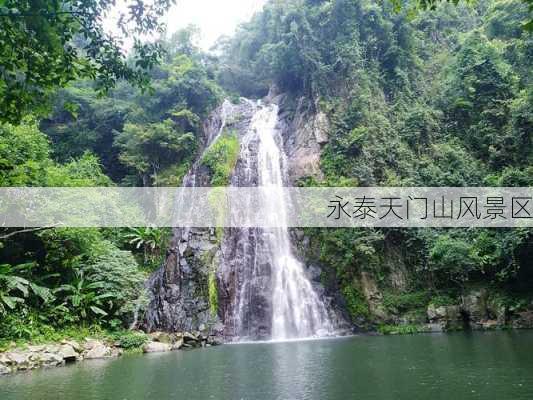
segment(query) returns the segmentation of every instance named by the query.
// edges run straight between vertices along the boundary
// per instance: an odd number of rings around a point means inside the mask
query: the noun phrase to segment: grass
[[[138,352],[148,340],[148,336],[141,332],[134,332],[126,330],[117,330],[113,331],[107,330],[97,325],[89,326],[72,326],[61,328],[56,328],[49,326],[45,328],[41,327],[40,331],[24,338],[0,338],[0,352],[10,350],[14,348],[24,348],[30,345],[35,345],[55,343],[65,340],[72,340],[82,342],[87,338],[97,339],[106,342],[116,343],[127,352]]]

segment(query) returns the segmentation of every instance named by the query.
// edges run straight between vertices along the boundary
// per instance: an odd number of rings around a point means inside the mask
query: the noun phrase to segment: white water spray
[[[304,270],[304,266],[293,255],[286,221],[289,202],[278,189],[282,188],[286,174],[285,166],[286,162],[282,147],[282,139],[278,128],[278,109],[277,105],[259,106],[253,117],[249,131],[244,138],[241,156],[248,157],[248,142],[257,141],[257,174],[258,186],[263,187],[263,192],[261,208],[267,218],[278,221],[281,228],[261,230],[268,250],[264,256],[268,257],[272,270],[272,325],[271,340],[277,340],[326,336],[333,334],[333,329],[326,308],[314,289]]]

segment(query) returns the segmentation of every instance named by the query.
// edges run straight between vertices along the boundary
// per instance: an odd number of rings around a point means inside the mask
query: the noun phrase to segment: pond
[[[100,400],[117,399],[185,399],[249,400],[276,399],[410,399],[484,399],[505,400],[533,399],[533,331],[505,331],[480,333],[425,334],[401,336],[357,336],[344,338],[288,342],[236,344],[196,350],[144,355],[131,355],[112,360],[86,361],[61,368],[34,371],[0,378],[0,399],[54,399]]]

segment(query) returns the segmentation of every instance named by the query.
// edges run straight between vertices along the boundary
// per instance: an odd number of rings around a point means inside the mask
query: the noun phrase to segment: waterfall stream
[[[240,338],[261,337],[277,340],[325,336],[333,334],[333,327],[324,304],[318,296],[305,272],[303,264],[297,260],[292,251],[290,237],[286,222],[289,203],[280,190],[287,178],[286,157],[283,151],[282,138],[278,125],[278,108],[275,104],[263,105],[257,102],[250,125],[241,142],[240,164],[237,168],[232,182],[233,186],[258,186],[262,188],[263,194],[260,206],[266,217],[277,221],[282,227],[273,229],[251,228],[233,229],[230,240],[225,242],[225,253],[234,258],[229,263],[236,273],[236,282],[235,304],[233,315],[235,335]],[[263,319],[263,326],[258,325],[254,319]],[[228,249],[227,246],[237,246],[237,249]]]
[[[325,298],[323,288],[309,277],[310,272],[294,254],[287,222],[290,200],[284,197],[282,187],[288,184],[287,158],[283,141],[287,131],[276,104],[264,104],[259,101],[243,99],[236,105],[226,101],[204,122],[205,145],[202,153],[183,180],[183,186],[205,186],[211,183],[210,171],[202,164],[203,155],[228,131],[236,133],[240,141],[240,153],[229,184],[234,187],[258,187],[264,192],[258,205],[266,218],[276,221],[278,228],[265,229],[260,227],[240,228],[224,228],[223,231],[203,228],[175,228],[165,263],[147,281],[146,286],[150,294],[150,301],[140,325],[146,330],[189,331],[209,329],[212,333],[229,341],[281,340],[328,336],[339,332],[340,320],[331,306],[331,299]],[[212,310],[212,299],[206,295],[213,272],[216,279],[216,314]],[[190,207],[183,201],[176,201],[176,207]]]

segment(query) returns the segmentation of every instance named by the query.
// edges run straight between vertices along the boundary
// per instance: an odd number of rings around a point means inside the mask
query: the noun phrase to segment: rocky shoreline
[[[158,331],[147,334],[140,332],[131,332],[140,336],[141,341],[136,343],[124,343],[119,340],[87,338],[79,341],[66,339],[56,343],[24,346],[0,353],[0,376],[22,371],[33,370],[39,368],[59,367],[69,363],[93,359],[101,359],[118,357],[124,353],[132,350],[145,353],[164,352],[214,346],[222,343],[221,337],[209,334],[205,331],[173,333]],[[385,325],[378,325],[371,329],[361,329],[355,331],[360,334],[370,334],[381,333],[386,334],[431,333],[469,330],[533,329],[533,309],[512,310],[506,305],[491,299],[487,289],[472,290],[462,297],[460,303],[443,305],[429,304],[423,316],[418,319],[394,317],[383,313],[382,320]],[[373,308],[379,311],[379,303]]]
[[[71,340],[65,339],[58,343],[38,345],[29,345],[23,348],[17,348],[0,353],[0,375],[4,375],[41,368],[59,367],[70,363],[93,359],[115,358],[121,356],[126,350],[117,342],[90,338],[86,338],[82,341]],[[168,333],[162,332],[155,332],[148,335],[148,340],[138,349],[145,353],[163,352],[213,346],[222,343],[212,336],[207,336],[199,332]]]

